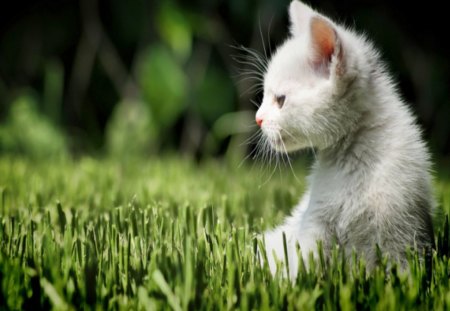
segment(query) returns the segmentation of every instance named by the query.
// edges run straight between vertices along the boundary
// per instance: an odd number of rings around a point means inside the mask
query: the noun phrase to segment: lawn
[[[370,274],[366,273],[363,260],[353,266],[346,265],[337,249],[329,263],[322,258],[308,269],[301,269],[295,282],[270,274],[267,267],[260,267],[256,252],[259,232],[279,223],[297,201],[304,188],[305,162],[295,164],[297,179],[286,166],[272,174],[272,169],[227,161],[209,160],[199,164],[190,159],[174,156],[121,162],[110,159],[83,158],[78,160],[34,161],[3,156],[0,160],[0,309],[106,309],[153,310],[157,309],[190,310],[258,309],[267,310],[319,309],[332,310],[374,309],[383,310],[444,309],[450,307],[449,229],[444,220],[450,209],[450,181],[444,174],[440,173],[435,183],[440,212],[436,218],[436,240],[438,247],[432,258],[432,271],[428,272],[414,253],[410,253],[410,271],[403,273],[394,266],[387,268],[385,262]]]

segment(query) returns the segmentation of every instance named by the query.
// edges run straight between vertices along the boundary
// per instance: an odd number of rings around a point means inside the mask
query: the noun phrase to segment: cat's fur
[[[376,244],[390,258],[406,266],[406,249],[413,246],[421,252],[430,250],[433,243],[431,212],[434,204],[431,186],[429,155],[414,117],[401,99],[376,50],[365,37],[337,24],[299,1],[294,0],[290,5],[291,36],[279,47],[270,61],[264,77],[264,98],[255,118],[263,131],[263,138],[277,151],[288,152],[311,147],[317,149],[317,159],[308,178],[308,189],[290,217],[281,226],[264,234],[266,253],[272,273],[276,270],[274,255],[281,261],[285,260],[282,233],[286,235],[290,275],[295,278],[298,270],[296,246],[298,242],[306,262],[310,251],[317,256],[317,241],[322,240],[326,255],[334,242],[349,256],[353,249],[365,258],[369,269],[377,264]]]

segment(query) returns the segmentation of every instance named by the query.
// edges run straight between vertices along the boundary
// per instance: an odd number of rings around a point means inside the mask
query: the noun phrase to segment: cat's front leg
[[[293,281],[296,277],[298,272],[299,257],[298,259],[297,245],[300,247],[302,258],[307,268],[311,252],[314,258],[318,255],[317,246],[317,241],[324,239],[323,231],[319,225],[313,227],[303,228],[290,227],[286,225],[283,225],[273,230],[265,232],[263,238],[269,267],[272,274],[277,273],[277,262],[281,262],[283,271],[282,272],[283,275],[287,276],[289,271],[289,276]],[[286,238],[286,249],[283,237],[283,232]]]
[[[284,271],[282,273],[286,276],[288,271],[290,277],[296,276],[298,269],[298,256],[297,256],[295,235],[291,228],[284,226],[280,226],[272,230],[264,233],[263,238],[267,260],[270,270],[274,276],[277,271],[277,262],[282,262]],[[284,243],[283,234],[286,236],[286,252]],[[286,269],[289,263],[289,270]]]
[[[317,253],[317,240],[323,238],[322,230],[320,225],[314,225],[312,219],[311,215],[308,211],[310,200],[310,192],[307,191],[298,205],[294,209],[293,214],[286,220],[284,224],[272,230],[265,232],[263,238],[269,267],[273,275],[277,269],[277,261],[283,262],[283,274],[287,275],[288,270],[290,278],[294,280],[298,272],[298,262],[297,245],[301,246],[300,247],[303,259],[306,265],[311,251],[315,256]],[[286,238],[286,251],[284,243],[283,232]]]

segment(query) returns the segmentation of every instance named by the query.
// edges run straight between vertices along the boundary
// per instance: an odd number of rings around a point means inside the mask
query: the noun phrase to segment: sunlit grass
[[[411,253],[411,271],[402,274],[394,267],[381,266],[370,275],[365,273],[364,261],[350,267],[345,264],[337,250],[328,264],[323,258],[308,270],[301,268],[295,284],[278,276],[272,277],[267,267],[260,268],[256,254],[258,233],[282,220],[303,192],[305,170],[300,163],[296,171],[298,182],[287,167],[265,182],[272,171],[215,161],[196,164],[191,160],[170,156],[160,159],[121,162],[112,160],[85,158],[75,161],[39,162],[9,158],[0,158],[0,299],[4,307],[12,309],[35,308],[80,309],[90,306],[100,308],[199,310],[243,309],[335,309],[352,310],[356,308],[387,310],[442,309],[450,306],[450,279],[448,227],[444,233],[436,232],[439,250],[433,257],[433,272],[427,273],[424,265]],[[436,181],[437,196],[445,215],[450,209],[450,184],[444,175]]]

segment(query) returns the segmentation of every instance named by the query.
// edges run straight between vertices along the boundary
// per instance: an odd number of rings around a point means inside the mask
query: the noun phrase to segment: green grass
[[[287,169],[282,174],[276,173],[265,183],[271,172],[262,173],[260,169],[214,161],[195,164],[191,160],[168,156],[162,159],[121,163],[112,160],[84,158],[80,160],[35,163],[29,160],[0,157],[0,309],[7,309],[95,309],[110,309],[151,310],[158,309],[189,310],[260,309],[264,310],[295,309],[352,310],[356,308],[385,310],[444,309],[450,307],[449,228],[435,230],[439,248],[432,258],[433,270],[429,274],[413,253],[410,257],[411,269],[406,273],[398,272],[397,267],[386,268],[385,263],[370,274],[365,274],[364,261],[348,267],[337,250],[328,264],[323,258],[307,270],[302,268],[295,283],[278,276],[272,277],[267,267],[260,268],[255,252],[257,245],[256,235],[266,228],[279,223],[297,201],[303,190],[305,171],[300,164],[297,171],[298,182]],[[436,181],[437,196],[444,216],[450,209],[450,182],[444,176]]]

